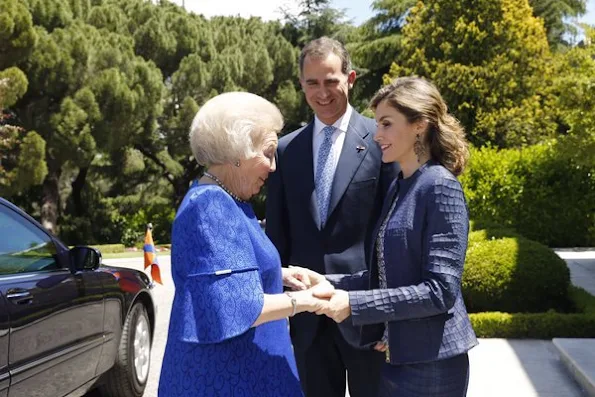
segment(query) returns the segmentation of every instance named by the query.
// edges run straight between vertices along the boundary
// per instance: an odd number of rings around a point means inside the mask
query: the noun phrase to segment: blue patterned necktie
[[[333,170],[334,156],[332,150],[332,136],[335,131],[335,126],[325,126],[322,131],[324,134],[324,139],[320,147],[318,152],[315,185],[316,194],[321,226],[325,224],[327,219],[330,197],[331,190],[334,174]]]

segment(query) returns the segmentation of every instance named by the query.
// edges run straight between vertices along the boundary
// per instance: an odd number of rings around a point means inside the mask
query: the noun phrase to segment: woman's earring
[[[414,153],[416,154],[418,163],[420,163],[421,157],[425,155],[426,151],[421,140],[420,133],[416,134],[416,141],[415,141],[413,149],[414,149]]]
[[[240,162],[238,159],[235,163],[236,168],[237,167],[240,167]]]

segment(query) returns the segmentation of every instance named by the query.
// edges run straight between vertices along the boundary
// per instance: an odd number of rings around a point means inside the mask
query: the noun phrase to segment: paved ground
[[[581,397],[585,395],[563,365],[552,342],[544,340],[481,339],[479,345],[470,351],[470,382],[467,397]]]
[[[583,393],[562,364],[551,341],[530,340],[481,339],[479,346],[470,352],[471,372],[468,397],[581,397]],[[156,397],[162,356],[163,356],[174,289],[170,271],[170,256],[159,256],[164,286],[157,285],[153,292],[159,306],[152,355],[150,378],[144,397]],[[560,253],[568,260],[573,282],[595,294],[595,252],[591,252],[590,260],[584,254]],[[142,257],[132,259],[107,259],[103,262],[139,269],[142,269]]]
[[[566,260],[571,273],[571,282],[575,285],[587,290],[590,294],[595,295],[595,250],[556,250],[557,254],[562,258]]]

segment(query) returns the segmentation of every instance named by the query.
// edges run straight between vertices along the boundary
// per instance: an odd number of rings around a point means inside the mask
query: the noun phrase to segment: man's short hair
[[[352,68],[350,56],[345,47],[342,43],[334,39],[324,36],[311,41],[303,48],[299,58],[299,64],[300,76],[303,72],[303,68],[305,59],[308,56],[315,58],[323,58],[332,53],[338,56],[341,61],[341,72],[346,75],[350,72]]]

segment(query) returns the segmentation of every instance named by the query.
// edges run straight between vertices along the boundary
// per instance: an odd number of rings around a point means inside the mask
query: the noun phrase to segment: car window
[[[0,205],[0,275],[58,269],[59,265],[56,261],[56,248],[51,238],[41,230],[29,221],[7,207]]]

